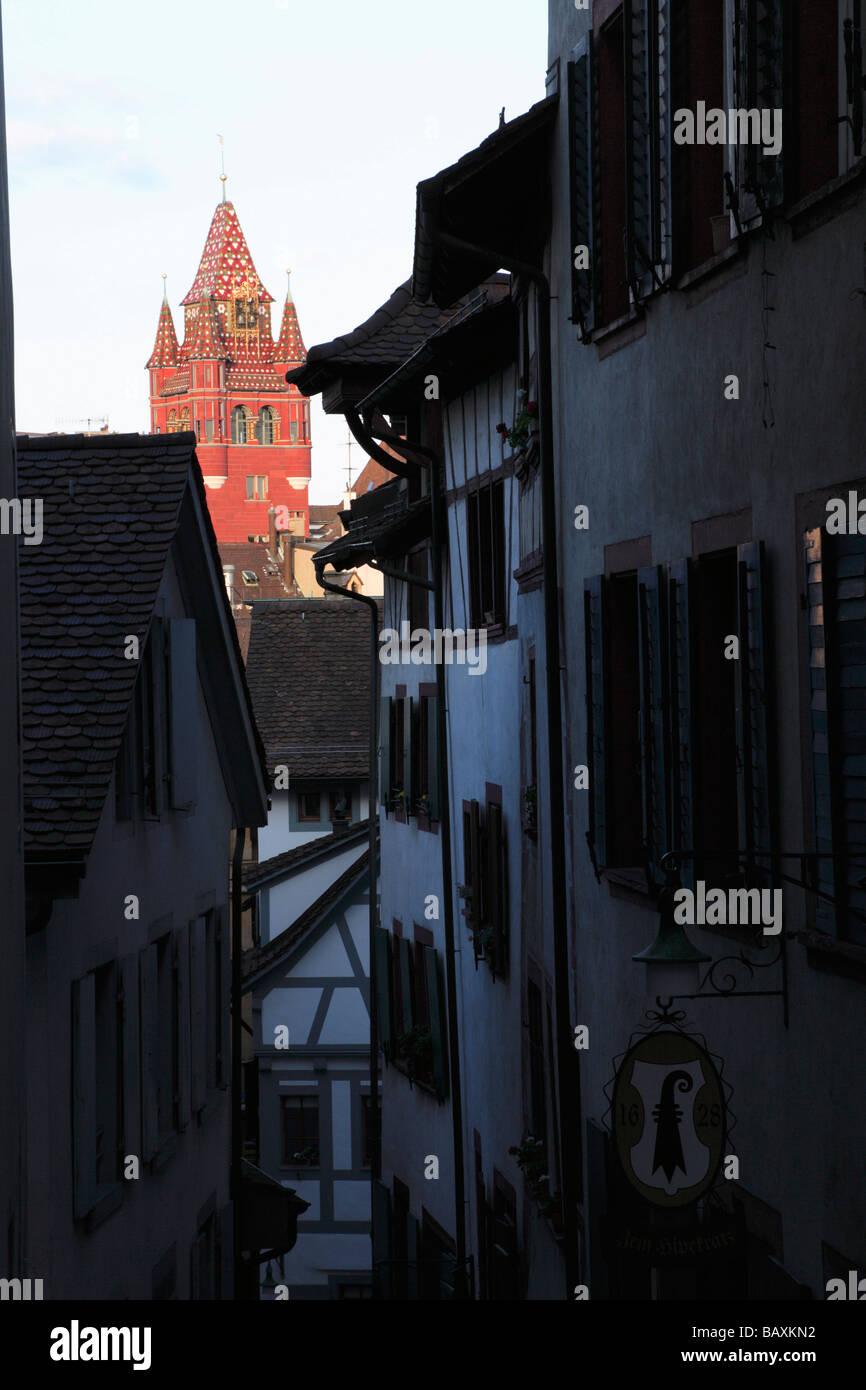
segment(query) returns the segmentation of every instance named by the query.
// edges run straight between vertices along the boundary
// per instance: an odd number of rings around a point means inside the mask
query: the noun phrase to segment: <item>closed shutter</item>
[[[693,719],[690,578],[691,566],[689,559],[682,559],[669,566],[668,614],[669,628],[671,739],[673,756],[670,781],[672,814],[672,848],[694,851],[695,845],[694,806],[694,742]],[[681,881],[684,887],[694,888],[695,862],[693,858],[686,858],[679,863]]]
[[[771,811],[767,667],[765,652],[765,608],[762,546],[759,541],[738,546],[738,621],[740,648],[737,675],[737,744],[739,807],[739,846],[748,855],[750,882],[769,887],[773,878],[771,854],[773,847]]]
[[[207,1086],[207,986],[206,963],[206,918],[200,915],[191,922],[189,933],[190,965],[190,1014],[191,1024],[190,1047],[191,1064],[190,1069],[190,1100],[193,1113],[199,1112],[205,1106]],[[272,1040],[262,1039],[263,1046],[267,1046]]]
[[[377,926],[374,930],[374,960],[378,1039],[387,1059],[389,1057],[392,1037],[391,998],[390,982],[391,978],[391,935],[383,928]]]
[[[380,805],[388,812],[391,806],[392,772],[392,754],[391,739],[392,717],[392,697],[383,697],[380,702],[380,728],[379,732],[380,746],[380,784],[379,797]]]
[[[175,933],[174,940],[175,999],[177,1048],[176,1059],[177,1074],[176,1079],[177,1127],[184,1130],[190,1119],[190,1006],[189,983],[189,936],[188,927],[184,925]]]
[[[441,1100],[448,1096],[448,1056],[445,1000],[442,976],[441,960],[434,948],[424,946],[422,950],[426,980],[431,1033],[432,1039],[434,1087]]]
[[[658,884],[664,881],[659,862],[670,846],[669,805],[667,771],[670,764],[668,707],[665,594],[660,566],[638,570],[638,583],[640,682],[640,717],[642,784],[643,840],[652,881]]]
[[[572,52],[569,64],[569,132],[571,211],[572,321],[579,326],[584,339],[588,339],[594,326],[597,279],[595,275],[596,254],[594,181],[595,177],[592,35],[588,33]],[[585,246],[589,254],[589,269],[579,269],[575,266],[576,248]]]
[[[636,300],[652,290],[651,268],[654,261],[653,188],[654,141],[652,127],[653,91],[649,27],[650,17],[648,0],[625,0],[624,23],[626,114],[626,243],[627,279]]]
[[[397,952],[399,976],[400,980],[400,1017],[398,1025],[399,1033],[404,1034],[409,1032],[413,1028],[412,985],[412,948],[409,940],[402,937],[395,937],[394,942]]]
[[[79,1220],[87,1215],[96,1201],[96,1033],[95,1010],[95,974],[91,972],[72,984],[72,1104],[74,1217]]]
[[[163,813],[168,802],[168,780],[169,734],[167,714],[166,645],[164,619],[154,616],[148,640],[149,654],[146,663],[146,669],[150,682],[149,697],[152,725],[152,742],[153,814],[156,819]]]
[[[429,820],[438,820],[440,816],[440,762],[438,717],[439,709],[438,697],[429,697],[420,703],[426,722],[427,788],[429,799]]]
[[[464,884],[467,894],[464,912],[469,929],[473,931],[481,925],[483,911],[482,890],[481,831],[480,806],[477,800],[471,800],[464,811],[463,823],[464,829]]]
[[[506,890],[506,864],[502,807],[494,803],[488,803],[485,830],[485,880],[484,901],[485,905],[484,924],[492,928],[494,933],[493,939],[486,951],[495,974],[503,975],[506,971],[508,959],[508,931]]]
[[[829,669],[826,634],[824,597],[833,591],[831,539],[819,527],[805,533],[809,657],[810,729],[814,850],[820,856],[832,855],[834,846],[835,801],[829,735],[828,681]],[[819,857],[816,862],[816,886],[820,893],[835,897],[836,888],[833,859]],[[822,931],[835,935],[837,923],[835,905],[826,898],[816,897],[815,926]]]
[[[171,621],[168,627],[169,643],[169,669],[170,685],[169,730],[170,799],[172,808],[190,810],[194,807],[196,798],[196,760],[198,729],[198,691],[196,657],[196,625],[193,619],[178,619]]]
[[[224,905],[215,911],[215,940],[218,1020],[217,1018],[217,1057],[216,1080],[219,1087],[224,1089],[228,1086],[230,1070],[231,1006],[231,990],[228,911]]]
[[[120,962],[122,1030],[122,1077],[123,1097],[122,1118],[124,1155],[140,1155],[141,1133],[141,1100],[142,1096],[140,1050],[139,969],[138,956],[132,953]]]
[[[378,1283],[382,1296],[388,1298],[390,1291],[390,1267],[388,1262],[391,1258],[391,1195],[389,1190],[380,1180],[375,1180],[372,1185],[372,1250],[374,1281]]]
[[[406,1217],[407,1244],[408,1260],[406,1283],[406,1298],[410,1301],[417,1301],[420,1297],[419,1262],[421,1255],[421,1239],[420,1224],[416,1216],[410,1211]]]
[[[415,701],[407,695],[402,702],[403,725],[402,730],[403,752],[403,779],[404,805],[407,817],[414,813],[417,790],[416,784],[413,729]]]
[[[587,740],[590,781],[588,836],[595,863],[602,868],[607,862],[607,828],[606,805],[607,770],[606,745],[606,665],[607,659],[604,624],[605,580],[601,575],[586,579],[584,596],[585,618],[587,715]]]
[[[140,1003],[142,1046],[142,1155],[146,1162],[153,1158],[158,1148],[159,1136],[158,1093],[159,1046],[158,1029],[158,947],[153,943],[140,954]]]
[[[656,54],[654,119],[657,143],[655,166],[655,192],[656,214],[654,259],[662,280],[667,279],[671,271],[673,258],[672,131],[673,29],[672,0],[655,0],[651,8],[654,39],[650,50]]]

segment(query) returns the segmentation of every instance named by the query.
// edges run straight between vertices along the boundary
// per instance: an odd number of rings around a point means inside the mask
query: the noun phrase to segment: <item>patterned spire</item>
[[[179,357],[179,346],[167,297],[164,286],[164,295],[159,317],[154,349],[145,368],[160,368],[178,365]]]
[[[269,303],[273,301],[258,276],[232,203],[226,202],[217,205],[195,279],[189,292],[182,301],[183,306],[199,304],[209,294],[219,301],[227,301],[242,291],[247,296],[256,296],[260,302]]]
[[[291,287],[289,278],[279,337],[277,341],[274,360],[281,365],[300,365],[306,361],[306,352],[299,327],[296,310],[292,297]],[[287,277],[290,277],[290,271],[286,271]]]
[[[218,315],[214,299],[208,294],[199,306],[195,336],[189,352],[184,351],[183,357],[225,360],[227,355],[222,339]]]

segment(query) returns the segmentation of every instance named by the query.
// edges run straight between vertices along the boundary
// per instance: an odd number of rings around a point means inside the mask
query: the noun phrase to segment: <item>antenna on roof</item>
[[[352,473],[351,452],[353,444],[351,432],[347,430],[347,443],[342,447],[346,447],[348,451],[348,467],[342,471],[347,471],[348,477],[347,490],[351,492],[352,486]]]
[[[222,191],[222,202],[226,203],[226,193],[225,186],[227,177],[224,171],[224,140],[222,135],[218,134],[220,146],[220,165],[221,171],[219,176],[223,186]]]
[[[506,124],[505,117],[505,108],[506,107],[501,108],[499,120],[499,128],[501,128]]]

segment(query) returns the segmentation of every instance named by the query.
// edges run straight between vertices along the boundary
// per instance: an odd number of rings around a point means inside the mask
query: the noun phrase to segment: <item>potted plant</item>
[[[526,1180],[530,1194],[541,1214],[552,1219],[555,1228],[560,1205],[560,1194],[558,1190],[550,1188],[550,1177],[546,1170],[545,1146],[544,1141],[529,1135],[518,1145],[509,1147],[509,1153],[514,1157]]]
[[[429,794],[422,794],[416,798],[416,813],[430,819],[430,807],[431,803]]]
[[[433,1068],[433,1045],[432,1033],[416,1024],[410,1030],[400,1035],[397,1041],[397,1056],[405,1062],[410,1082],[416,1079],[425,1079],[431,1076]]]
[[[511,427],[501,421],[496,427],[498,433],[503,436],[514,452],[518,452],[526,448],[532,435],[537,432],[538,422],[538,402],[525,400],[526,393],[522,391],[521,396],[524,402],[519,410]]]
[[[318,1166],[320,1157],[318,1147],[309,1145],[292,1155],[293,1162],[300,1165],[313,1166]]]

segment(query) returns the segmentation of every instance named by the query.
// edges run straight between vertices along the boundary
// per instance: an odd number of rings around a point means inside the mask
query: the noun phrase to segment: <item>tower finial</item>
[[[164,293],[163,302],[167,304],[167,286],[166,288],[167,274],[162,272],[162,276],[164,283]]]
[[[222,201],[224,205],[226,201],[226,191],[225,187],[227,177],[224,170],[224,140],[222,135],[218,134],[220,146],[220,162],[221,172],[219,177],[222,183]]]
[[[286,302],[291,302],[291,286],[290,282],[291,270],[287,269],[286,271],[287,279]]]

